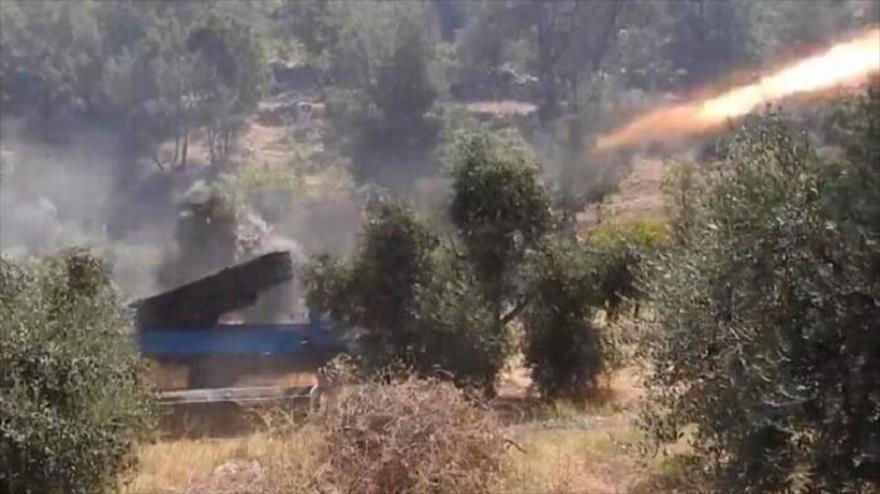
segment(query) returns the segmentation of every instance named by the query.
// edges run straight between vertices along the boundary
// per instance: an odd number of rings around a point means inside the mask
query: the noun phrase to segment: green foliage
[[[409,209],[388,200],[380,200],[370,205],[357,253],[350,263],[343,263],[326,255],[320,256],[307,267],[304,278],[309,307],[346,323],[360,332],[360,362],[373,371],[401,364],[427,376],[441,370],[450,373],[458,384],[490,387],[508,352],[507,338],[496,331],[493,318],[475,285],[465,263],[445,247],[418,221]]]
[[[606,224],[599,225],[590,232],[589,237],[590,245],[601,248],[613,248],[621,244],[629,244],[643,249],[659,247],[665,242],[669,234],[669,226],[664,222],[653,220],[642,220],[637,222],[625,223],[620,225]]]
[[[685,242],[690,232],[696,212],[696,205],[697,199],[704,191],[705,183],[704,176],[699,173],[699,168],[697,164],[689,161],[668,162],[662,185],[662,188],[666,197],[666,212],[668,217],[675,218],[671,225],[671,235],[674,241],[681,243]]]
[[[638,274],[646,259],[665,245],[668,235],[668,227],[661,222],[642,221],[636,223],[618,226],[604,225],[598,227],[590,233],[587,244],[596,270],[593,281],[596,292],[595,302],[598,307],[604,308],[609,319],[613,321],[628,303],[635,303],[637,309],[639,301],[645,296],[637,281]]]
[[[571,236],[549,237],[530,263],[530,281],[527,291],[528,304],[523,319],[525,330],[524,352],[533,380],[542,394],[547,397],[584,398],[595,386],[596,378],[609,362],[616,345],[607,334],[602,334],[595,324],[599,311],[604,310],[608,320],[614,321],[624,307],[634,303],[636,308],[645,295],[639,286],[637,278],[643,263],[665,244],[668,230],[664,224],[646,221],[628,225],[597,227],[584,243]]]
[[[417,309],[417,290],[430,277],[429,257],[435,241],[409,210],[391,202],[379,201],[370,205],[357,256],[349,269],[342,269],[324,260],[319,264],[324,275],[319,277],[317,271],[307,276],[310,284],[321,282],[325,286],[320,290],[310,290],[310,307],[326,312],[338,319],[363,329],[369,333],[363,338],[365,356],[379,360],[373,367],[380,367],[396,360],[409,361],[414,339],[414,322]]]
[[[100,493],[115,485],[116,477],[132,465],[135,445],[144,435],[151,422],[150,394],[143,378],[143,369],[128,332],[129,318],[109,281],[109,269],[100,261],[81,250],[72,250],[32,265],[20,265],[0,258],[0,491],[12,493]]]
[[[423,372],[428,374],[437,369],[451,373],[454,382],[459,385],[482,389],[488,394],[492,394],[495,381],[512,350],[512,338],[508,328],[499,326],[494,314],[467,262],[447,246],[442,246],[433,253],[431,277],[419,293],[419,316],[418,329],[421,335],[422,345],[419,350],[423,361]]]
[[[604,361],[603,345],[591,322],[600,309],[615,313],[625,300],[639,296],[634,283],[634,272],[644,250],[652,248],[666,235],[663,226],[645,223],[626,228],[598,232],[590,247],[555,240],[546,245],[553,217],[545,190],[538,181],[538,167],[526,162],[520,150],[505,148],[482,137],[463,140],[452,173],[453,195],[449,213],[457,235],[449,239],[434,236],[402,205],[384,201],[372,203],[356,255],[347,263],[325,256],[318,257],[308,267],[304,276],[310,308],[348,324],[361,334],[361,363],[374,370],[400,363],[426,376],[445,371],[460,385],[482,387],[488,394],[511,349],[510,321],[525,313],[527,358],[540,389],[549,396],[580,394],[590,388]],[[466,251],[459,253],[456,244],[461,239]]]
[[[90,104],[94,101],[99,84],[101,59],[101,43],[95,11],[99,6],[96,2],[66,3],[36,2],[5,2],[0,12],[2,31],[0,78],[3,82],[1,91],[3,106],[11,105],[4,111],[10,111],[27,107],[35,107],[40,113],[48,114],[54,105]]]
[[[472,21],[464,28],[458,48],[460,52],[458,57],[465,69],[477,72],[486,72],[498,68],[503,63],[504,35],[505,24],[500,17],[505,5],[499,2],[485,2],[481,3],[473,3],[468,6],[476,11],[471,15]]]
[[[340,42],[340,30],[338,24],[338,20],[334,18],[333,5],[329,2],[307,1],[297,1],[295,2],[287,2],[279,9],[278,16],[282,18],[285,30],[289,30],[290,34],[298,40],[312,56],[319,56],[327,50],[332,49]]]
[[[346,89],[366,89],[376,81],[376,67],[390,56],[395,42],[395,24],[404,13],[423,8],[418,4],[396,4],[389,2],[296,1],[291,1],[284,4],[276,13],[281,29],[301,43],[312,57],[312,62],[324,68],[333,85]]]
[[[551,219],[548,200],[538,180],[538,169],[516,156],[506,156],[483,139],[470,139],[462,148],[459,162],[454,171],[453,198],[450,214],[467,248],[467,256],[458,254],[453,243],[443,242],[427,231],[407,209],[382,201],[371,206],[358,253],[349,266],[327,257],[317,259],[306,275],[310,307],[365,330],[364,353],[370,368],[402,362],[420,372],[448,371],[458,383],[482,386],[489,392],[510,348],[510,337],[506,325],[522,307],[502,315],[502,310],[517,297],[517,283],[525,282],[522,264],[528,250],[536,248],[549,228]]]
[[[634,2],[595,2],[556,1],[552,2],[483,2],[474,5],[471,20],[464,29],[460,48],[462,65],[461,76],[463,84],[471,80],[490,82],[492,76],[501,75],[499,69],[506,64],[528,69],[539,78],[540,120],[545,124],[551,123],[562,114],[563,101],[575,109],[580,102],[581,81],[598,74],[618,46],[620,31]],[[513,55],[518,52],[525,52],[525,57]]]
[[[209,151],[213,162],[228,155],[233,135],[242,128],[244,119],[255,110],[266,86],[266,61],[262,45],[249,26],[230,19],[210,14],[206,21],[191,30],[186,41],[186,48],[193,57],[194,69],[193,91],[196,120],[209,128]]]
[[[677,70],[683,71],[683,82],[689,85],[704,83],[714,80],[727,72],[733,67],[742,67],[757,61],[760,53],[761,46],[759,38],[760,18],[760,7],[757,3],[749,2],[738,3],[697,0],[689,2],[681,2],[670,4],[672,18],[670,29],[671,39],[665,47],[667,57]]]
[[[788,55],[787,51],[793,47],[821,45],[843,33],[855,32],[858,28],[868,26],[879,21],[876,12],[871,16],[869,9],[875,8],[877,3],[847,0],[840,2],[818,1],[805,3],[794,0],[781,0],[768,6],[767,19],[774,27],[767,44],[781,55]]]
[[[701,171],[702,192],[692,196],[686,227],[681,229],[678,243],[657,259],[649,287],[657,321],[647,335],[647,355],[654,363],[648,392],[654,404],[644,413],[647,429],[659,440],[676,440],[682,427],[693,423],[695,454],[703,460],[718,492],[772,492],[794,490],[805,492],[864,492],[876,488],[880,423],[880,338],[880,275],[880,213],[880,177],[871,163],[857,161],[841,164],[820,162],[802,137],[793,134],[778,118],[772,117],[740,134],[731,144],[726,160],[716,169]],[[867,149],[878,136],[862,133],[861,142]]]
[[[880,141],[865,138],[880,135],[880,78],[875,78],[866,93],[854,98],[847,98],[831,105],[827,114],[823,120],[823,133],[827,144],[839,146],[844,150],[850,160],[863,163],[873,163],[876,169],[880,169]]]
[[[413,20],[404,18],[398,27],[396,45],[390,60],[379,67],[376,86],[374,90],[374,99],[377,106],[388,121],[411,125],[418,123],[430,109],[437,94],[428,78],[426,60],[430,55],[419,25]]]
[[[352,160],[352,174],[359,183],[373,182],[400,192],[409,188],[415,178],[434,172],[437,162],[433,155],[441,124],[431,110],[438,93],[429,76],[428,69],[434,58],[431,41],[420,20],[423,6],[419,4],[365,3],[330,3],[320,7],[306,4],[295,8],[322,11],[321,16],[340,33],[336,42],[323,47],[323,56],[335,83],[326,96],[327,115],[332,131],[326,137],[333,147],[342,149]]]
[[[582,397],[594,387],[596,378],[603,368],[604,358],[603,342],[593,321],[598,307],[596,285],[597,267],[588,250],[573,239],[555,239],[538,255],[533,267],[535,280],[530,287],[530,303],[523,316],[525,332],[524,355],[534,383],[545,397]]]
[[[568,103],[576,108],[580,101],[581,80],[590,78],[603,68],[607,58],[617,46],[619,39],[618,35],[633,4],[629,2],[584,2],[565,1],[561,2],[537,2],[528,4],[532,11],[529,18],[536,31],[534,52],[537,69],[543,88],[541,115],[544,122],[549,122],[558,115],[559,98],[563,97]]]
[[[219,106],[228,105],[230,111],[238,112],[254,109],[263,89],[265,74],[262,48],[249,27],[234,20],[211,15],[204,24],[193,29],[187,39],[187,48],[199,57],[204,85],[202,91],[215,91],[211,97],[218,99],[214,104]],[[229,96],[232,101],[218,101],[221,96]]]
[[[539,245],[544,235],[551,229],[552,219],[549,200],[545,191],[539,182],[539,168],[515,154],[509,156],[485,138],[475,137],[463,141],[457,161],[452,173],[454,191],[449,214],[464,241],[468,257],[480,282],[499,314],[503,301],[511,295],[516,266],[524,259],[527,251]]]
[[[671,2],[645,2],[632,2],[626,20],[626,24],[619,34],[618,42],[611,67],[617,68],[618,75],[627,87],[649,91],[668,89],[674,81],[674,63],[661,53],[669,40],[669,32],[673,20],[670,10],[676,6]]]

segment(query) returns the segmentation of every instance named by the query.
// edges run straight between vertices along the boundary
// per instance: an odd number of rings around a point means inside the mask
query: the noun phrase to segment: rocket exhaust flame
[[[823,53],[800,60],[768,75],[761,77],[757,82],[728,90],[716,96],[659,109],[639,117],[608,135],[599,138],[596,145],[598,150],[609,150],[646,141],[658,141],[699,135],[714,131],[729,121],[745,116],[762,104],[772,103],[796,95],[821,92],[844,85],[863,82],[873,73],[880,72],[880,28],[874,28],[851,40],[834,45]]]

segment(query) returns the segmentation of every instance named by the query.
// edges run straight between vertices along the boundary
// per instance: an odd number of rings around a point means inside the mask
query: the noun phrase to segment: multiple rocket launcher
[[[347,349],[341,330],[331,322],[314,317],[304,324],[219,324],[221,315],[253,305],[261,293],[275,286],[292,281],[293,275],[292,260],[288,252],[274,252],[223,270],[180,287],[133,303],[136,314],[136,337],[141,353],[161,366],[182,366],[188,369],[187,391],[159,389],[160,402],[171,405],[192,404],[212,404],[288,397],[292,394],[307,394],[311,390],[279,386],[237,387],[238,380],[242,375],[313,373],[328,360]]]

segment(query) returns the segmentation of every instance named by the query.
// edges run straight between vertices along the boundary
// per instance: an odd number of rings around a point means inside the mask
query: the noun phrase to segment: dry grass
[[[228,439],[177,440],[162,442],[143,448],[139,456],[140,464],[136,476],[119,490],[121,494],[288,494],[316,492],[313,473],[319,469],[320,433],[307,425],[280,433],[256,433],[241,437]]]
[[[625,368],[601,379],[601,391],[592,402],[580,403],[561,401],[541,404],[528,421],[512,425],[508,431],[524,451],[510,450],[505,457],[505,476],[495,491],[514,494],[550,493],[557,494],[578,494],[629,493],[653,474],[654,466],[641,461],[637,448],[643,436],[635,421],[635,409],[641,396],[638,369]]]
[[[497,491],[514,494],[549,493],[567,494],[580,493],[617,493],[628,492],[630,487],[637,482],[642,472],[633,451],[641,437],[640,432],[627,417],[613,416],[609,417],[596,417],[579,425],[573,423],[563,427],[520,426],[513,436],[525,451],[509,451],[506,460],[506,476]]]
[[[412,381],[402,386],[347,386],[329,400],[322,412],[302,424],[293,423],[285,414],[266,414],[266,431],[232,439],[174,440],[143,447],[140,468],[130,484],[121,490],[121,494],[263,494],[396,492],[386,486],[400,487],[397,492],[479,492],[522,494],[546,493],[565,494],[644,494],[682,491],[677,468],[660,457],[643,460],[637,451],[642,435],[635,422],[635,409],[641,396],[636,370],[624,368],[608,379],[609,398],[601,403],[578,404],[559,402],[537,406],[527,419],[501,429],[492,415],[462,399],[457,390],[442,384]],[[523,399],[521,390],[509,384],[514,399]],[[504,435],[515,446],[504,448]],[[484,453],[475,457],[468,445]],[[672,453],[687,452],[681,446]]]
[[[465,398],[460,390],[447,383],[407,379],[389,384],[372,382],[347,386],[332,396],[322,409],[303,423],[296,423],[291,415],[281,412],[263,414],[267,432],[231,439],[181,440],[162,442],[142,448],[138,474],[120,491],[124,494],[204,494],[210,493],[273,494],[305,492],[366,494],[485,492],[498,476],[506,445],[500,424],[489,409]]]
[[[214,440],[179,440],[147,446],[140,453],[141,464],[137,476],[120,494],[171,494],[319,492],[335,492],[328,484],[323,491],[319,490],[313,474],[321,471],[320,440],[312,429],[302,428],[288,435],[278,436],[260,433],[234,439]],[[637,428],[621,416],[616,415],[587,421],[581,426],[570,425],[557,428],[528,424],[509,429],[510,436],[521,449],[508,448],[500,464],[502,472],[486,490],[496,493],[523,494],[545,493],[566,494],[597,493],[668,492],[664,490],[645,490],[647,485],[656,486],[660,476],[666,473],[664,465],[658,461],[647,467],[640,463],[633,448],[641,436]],[[321,477],[332,475],[333,470],[324,470]],[[427,492],[414,488],[411,492]],[[348,492],[369,492],[353,489]]]
[[[266,466],[286,463],[295,474],[299,463],[304,471],[313,457],[313,442],[305,432],[297,439],[261,433],[235,438],[162,441],[142,448],[139,455],[139,467],[135,476],[120,490],[121,494],[190,494],[216,492],[265,492],[260,490],[239,491],[243,484],[251,484],[248,488],[265,489],[270,479],[266,479]]]

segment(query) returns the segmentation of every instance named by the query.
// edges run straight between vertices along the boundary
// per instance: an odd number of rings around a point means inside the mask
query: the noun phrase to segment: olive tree
[[[505,153],[497,143],[493,143],[486,138],[477,136],[462,141],[456,163],[452,170],[453,195],[450,207],[450,217],[464,243],[465,253],[499,324],[508,321],[513,313],[503,314],[506,306],[516,305],[522,282],[520,267],[528,251],[539,247],[546,233],[551,230],[553,221],[549,198],[539,179],[539,167],[530,163],[519,153]]]
[[[654,362],[648,383],[653,405],[645,411],[646,427],[658,440],[678,439],[682,427],[692,424],[694,453],[707,468],[717,492],[772,492],[798,489],[803,492],[867,492],[877,488],[880,449],[880,270],[880,177],[874,164],[865,161],[825,162],[819,160],[804,138],[775,116],[750,126],[731,142],[726,158],[717,168],[701,171],[701,193],[693,195],[685,228],[677,229],[677,243],[657,259],[648,285],[656,318],[647,337],[646,355]],[[861,136],[863,146],[871,146],[877,137],[875,128]]]
[[[117,476],[133,464],[134,447],[147,431],[151,421],[151,397],[144,378],[145,374],[128,331],[129,318],[109,280],[109,270],[102,262],[83,251],[73,250],[31,265],[18,264],[0,257],[0,491],[12,493],[102,493],[115,484]]]

